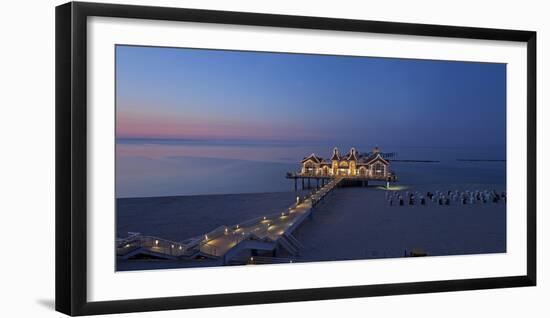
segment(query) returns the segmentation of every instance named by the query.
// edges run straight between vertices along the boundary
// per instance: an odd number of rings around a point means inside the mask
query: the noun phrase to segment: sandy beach
[[[393,257],[401,257],[415,249],[419,249],[431,256],[442,255],[488,253],[500,253],[506,251],[506,203],[479,203],[463,205],[455,201],[448,206],[428,201],[425,206],[419,205],[390,206],[385,198],[385,191],[375,188],[343,188],[336,190],[326,202],[316,207],[313,219],[306,223],[293,234],[306,246],[300,256],[305,260],[329,260],[362,259]],[[502,186],[494,185],[470,184],[472,185],[429,185],[411,187],[406,190],[423,192],[439,190],[459,190],[492,189],[503,191]]]
[[[313,217],[305,222],[293,234],[304,246],[295,261],[324,261],[402,257],[414,250],[421,250],[429,256],[486,253],[501,253],[506,251],[506,206],[504,202],[464,204],[452,200],[449,206],[428,201],[426,205],[388,205],[383,187],[372,186],[368,187],[345,187],[336,189],[319,205],[315,207]],[[232,225],[253,218],[283,210],[291,204],[296,194],[292,192],[276,193],[192,196],[153,198],[119,199],[117,203],[118,210],[117,227],[119,237],[130,231],[179,241],[205,233],[220,225]],[[466,184],[456,185],[429,184],[425,185],[401,185],[400,192],[404,195],[406,191],[421,193],[452,190],[464,191],[487,190],[504,191],[504,186],[496,184]],[[134,260],[126,261],[118,260],[117,270],[213,266],[207,262]]]

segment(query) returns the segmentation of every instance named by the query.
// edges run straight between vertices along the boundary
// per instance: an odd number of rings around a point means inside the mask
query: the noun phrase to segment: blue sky
[[[421,146],[504,146],[506,141],[506,64],[316,55],[150,47],[116,46],[117,132],[118,137],[206,139],[301,140],[318,140],[340,143],[364,143]]]

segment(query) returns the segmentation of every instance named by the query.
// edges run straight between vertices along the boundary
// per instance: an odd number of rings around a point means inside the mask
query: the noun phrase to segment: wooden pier
[[[283,250],[289,255],[296,257],[299,253],[302,244],[291,234],[313,213],[313,208],[318,204],[334,189],[342,182],[344,178],[326,178],[322,186],[312,192],[304,198],[297,197],[297,202],[279,213],[260,217],[230,226],[221,226],[210,232],[200,236],[191,238],[182,242],[176,242],[160,238],[140,235],[136,233],[127,238],[117,240],[117,258],[128,259],[140,255],[157,258],[174,260],[181,259],[209,259],[215,261],[220,265],[230,264],[246,250],[256,252],[260,251],[269,252],[274,257],[278,251]]]
[[[312,215],[314,207],[338,186],[352,185],[357,186],[367,186],[370,181],[382,181],[388,184],[397,180],[396,175],[390,170],[389,161],[383,157],[395,157],[395,154],[382,154],[376,146],[372,153],[362,154],[351,148],[349,154],[341,155],[335,147],[330,162],[313,154],[303,159],[301,163],[301,172],[288,172],[285,178],[294,180],[294,190],[298,194],[298,186],[301,182],[301,189],[310,191],[304,198],[297,194],[297,201],[285,210],[276,214],[263,216],[237,224],[229,226],[223,225],[204,235],[190,238],[182,242],[176,242],[160,238],[135,234],[123,239],[116,240],[117,258],[126,259],[142,256],[165,259],[178,260],[201,260],[208,259],[216,264],[222,265],[233,264],[243,257],[243,253],[248,251],[252,257],[260,253],[274,257],[281,251],[292,257],[296,257],[302,247],[300,243],[292,234],[306,219]]]
[[[294,180],[294,191],[296,192],[300,189],[299,186],[301,183],[301,190],[312,189],[317,189],[321,188],[331,180],[336,179],[342,179],[343,183],[350,184],[354,184],[358,186],[368,186],[369,181],[374,181],[393,182],[397,181],[397,176],[393,174],[386,176],[373,176],[351,175],[328,175],[304,173],[298,173],[288,172],[285,177],[288,179]]]

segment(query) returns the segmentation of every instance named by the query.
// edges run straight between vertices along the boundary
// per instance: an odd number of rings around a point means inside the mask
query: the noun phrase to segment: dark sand
[[[117,237],[126,237],[128,232],[138,232],[145,235],[155,236],[176,241],[182,241],[189,238],[206,233],[222,225],[233,225],[260,216],[277,213],[284,210],[294,202],[297,195],[293,192],[274,193],[219,195],[185,196],[142,198],[126,198],[117,200]]]
[[[374,188],[343,188],[337,190],[322,204],[317,206],[312,220],[303,224],[294,234],[305,246],[301,254],[304,260],[332,260],[400,257],[414,249],[421,249],[431,256],[443,255],[487,253],[500,253],[506,251],[506,203],[478,203],[471,205],[464,205],[453,201],[450,206],[441,206],[430,201],[424,206],[419,205],[389,206],[385,198],[385,190]],[[426,185],[407,189],[411,191],[431,191],[491,189],[504,190],[502,186],[490,185],[462,185],[458,186]]]
[[[293,234],[304,246],[297,261],[318,261],[402,257],[413,249],[421,249],[430,256],[463,254],[500,253],[506,252],[506,206],[504,202],[466,205],[453,201],[449,207],[428,201],[426,206],[417,205],[389,206],[385,197],[386,190],[377,187],[359,188],[346,187],[337,189],[315,208],[313,218],[305,221]],[[118,199],[118,234],[124,236],[128,230],[178,241],[203,234],[221,225],[237,224],[246,220],[286,209],[294,200],[295,192],[277,193],[124,199]],[[125,270],[209,266],[216,265],[206,262],[137,260],[125,261],[118,260],[116,270]],[[409,186],[408,191],[430,192],[452,190],[504,190],[503,185],[439,185],[429,185]]]

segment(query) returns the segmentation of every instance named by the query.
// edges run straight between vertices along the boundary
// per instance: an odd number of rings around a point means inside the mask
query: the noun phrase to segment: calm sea
[[[187,195],[281,192],[294,191],[293,181],[285,179],[286,172],[299,170],[301,159],[313,152],[322,157],[329,157],[334,144],[314,142],[244,141],[215,141],[128,139],[119,139],[117,143],[116,156],[116,194],[118,198]],[[396,147],[380,145],[383,152],[395,152],[397,160],[429,160],[438,162],[392,162],[392,167],[402,184],[506,184],[506,152],[504,147]],[[369,152],[373,145],[355,145],[360,152]],[[342,153],[347,152],[352,145],[338,144]]]

